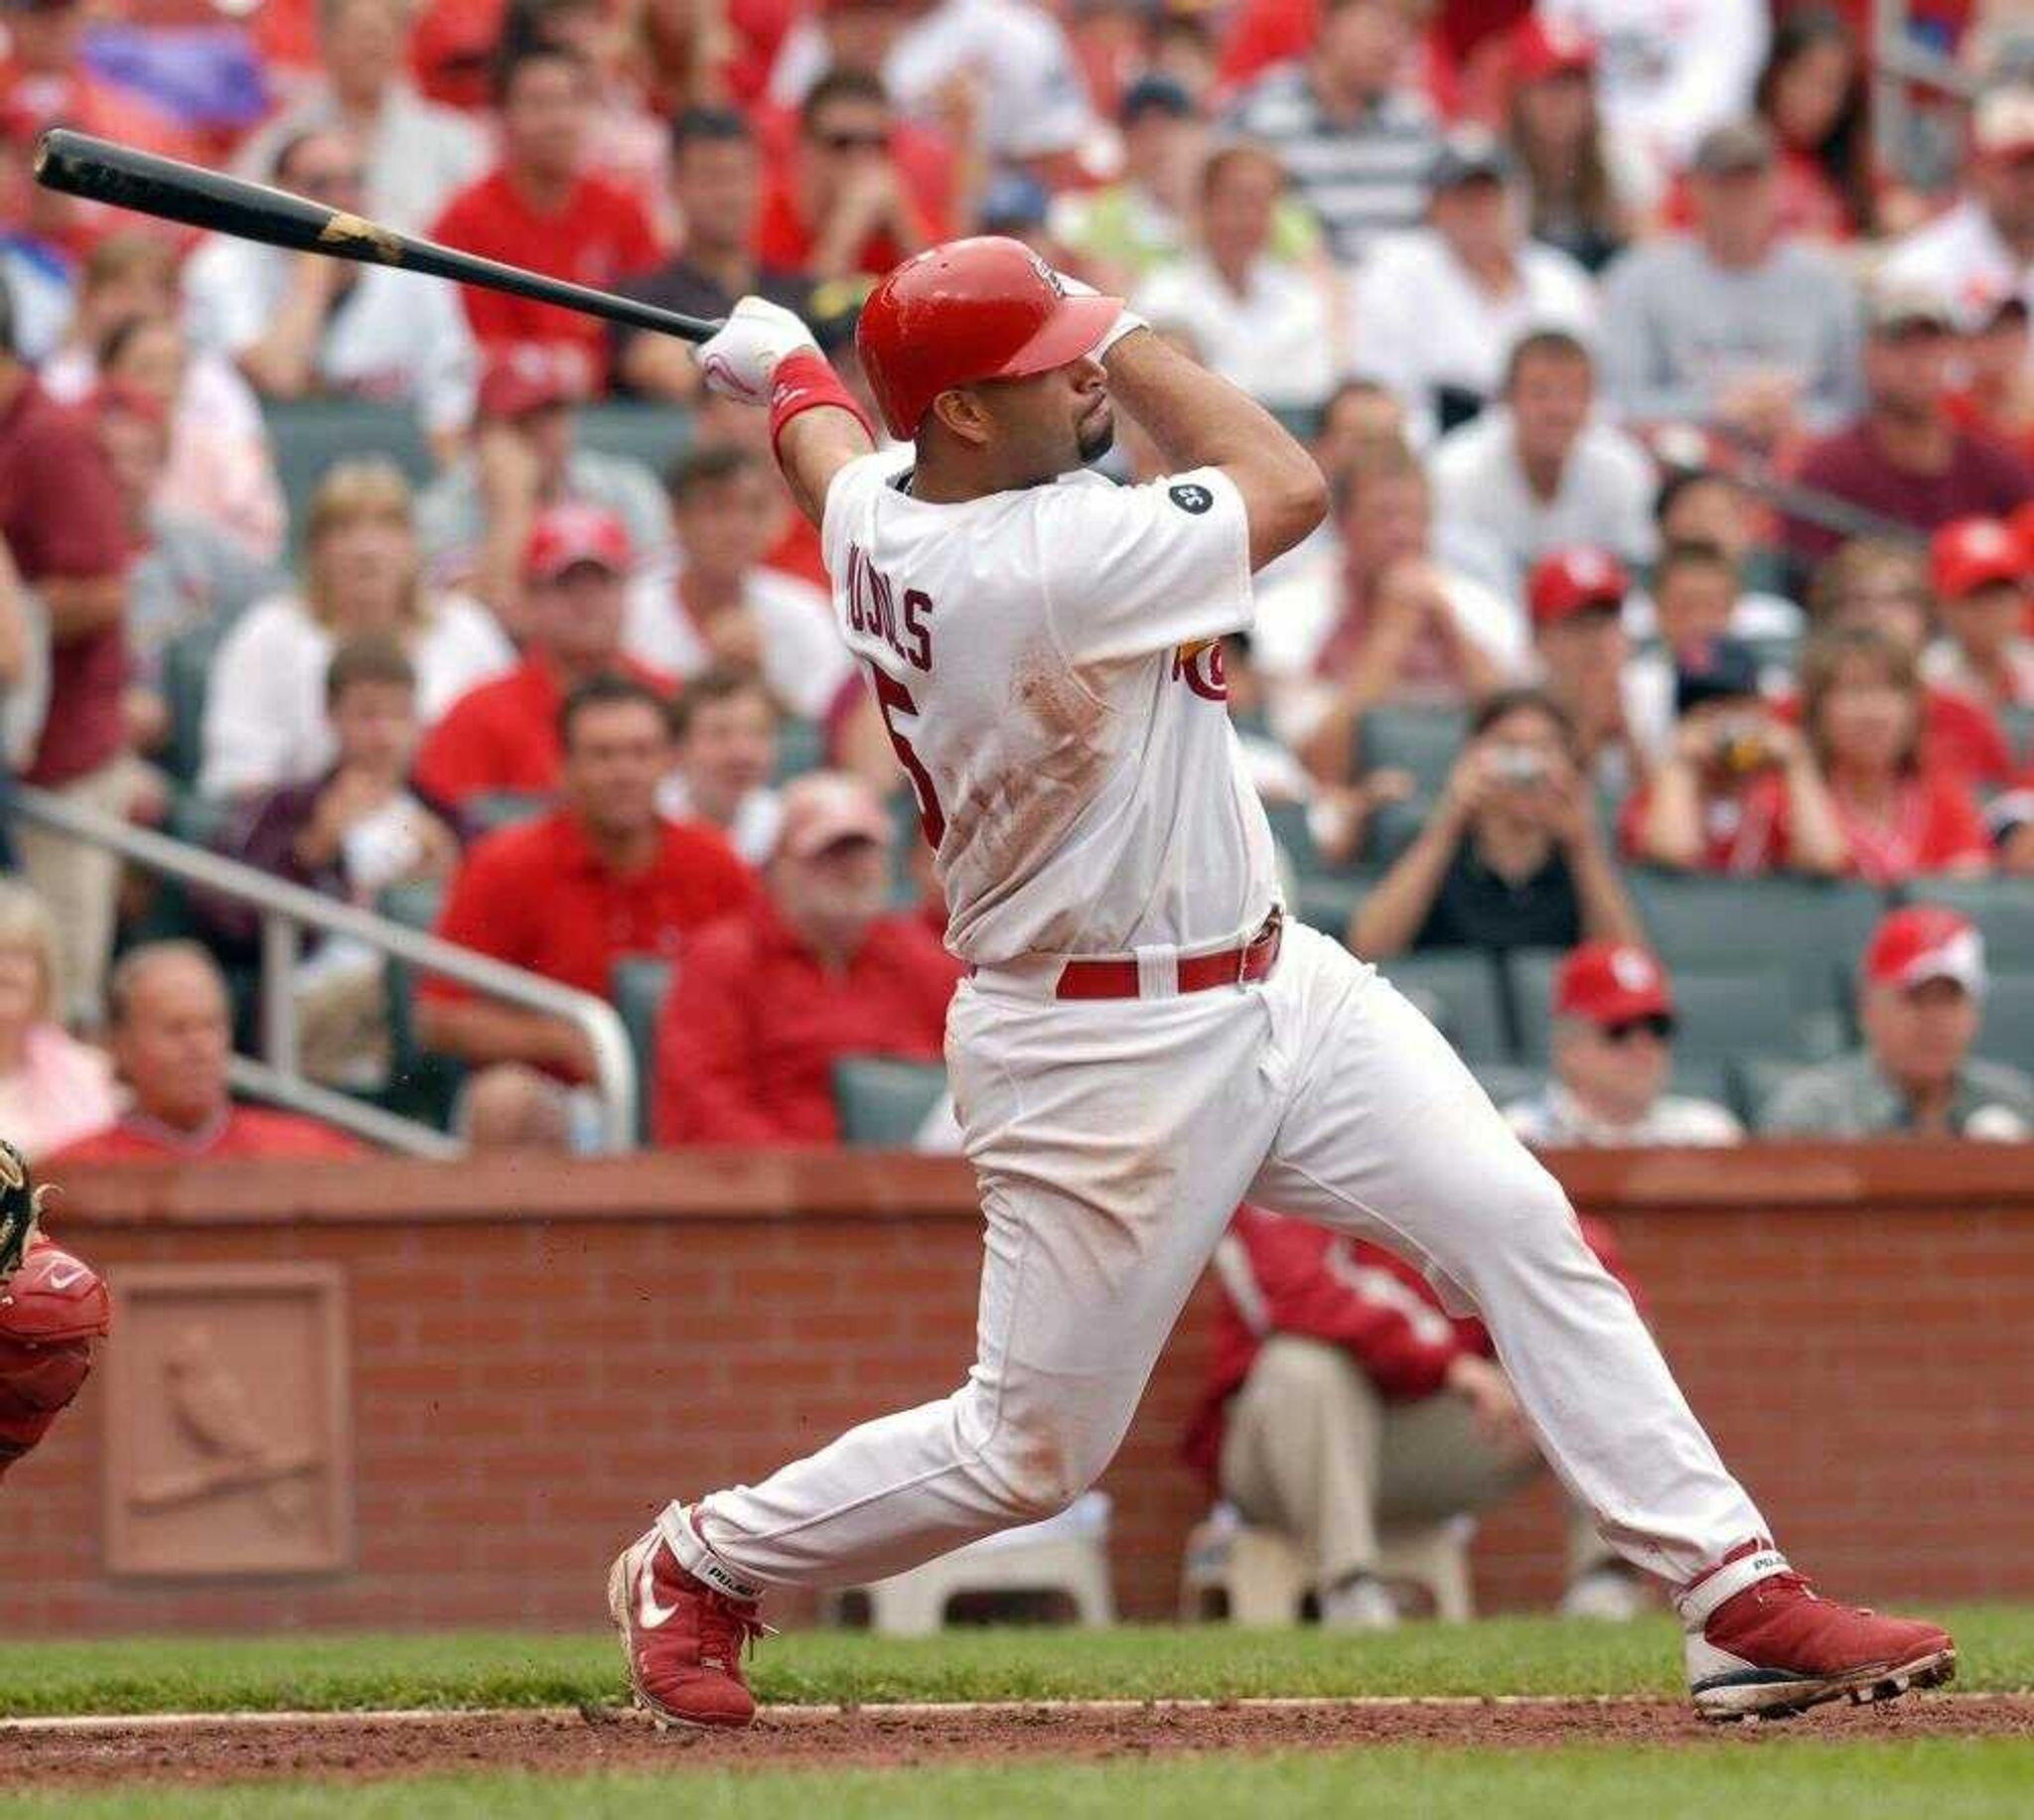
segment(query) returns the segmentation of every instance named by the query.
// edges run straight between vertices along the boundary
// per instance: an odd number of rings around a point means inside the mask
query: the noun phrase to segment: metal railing
[[[304,927],[355,939],[390,958],[450,978],[492,997],[572,1023],[586,1036],[595,1062],[595,1082],[602,1102],[601,1149],[627,1151],[635,1142],[639,1085],[634,1054],[619,1014],[604,1000],[280,880],[247,865],[128,824],[34,786],[15,784],[0,799],[6,810],[56,832],[107,850],[154,873],[253,907],[260,916],[261,1056],[233,1056],[232,1084],[291,1108],[322,1118],[391,1149],[435,1159],[458,1156],[462,1146],[436,1128],[372,1106],[305,1077],[300,1070],[294,977]]]

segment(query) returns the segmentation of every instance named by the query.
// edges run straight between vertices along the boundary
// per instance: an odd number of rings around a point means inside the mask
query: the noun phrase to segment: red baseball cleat
[[[1700,1717],[1713,1720],[1790,1717],[1820,1703],[1846,1698],[1858,1704],[1894,1698],[1910,1690],[1946,1684],[1955,1674],[1956,1652],[1951,1635],[1931,1623],[1890,1617],[1823,1600],[1768,1543],[1756,1542],[1740,1547],[1675,1600],[1685,1628],[1685,1661],[1692,1700]]]
[[[737,1729],[751,1723],[757,1705],[743,1675],[742,1656],[748,1641],[766,1631],[753,1603],[738,1601],[707,1587],[680,1566],[659,1530],[654,1529],[621,1554],[610,1569],[608,1607],[619,1630],[634,1696],[661,1729],[672,1724]]]

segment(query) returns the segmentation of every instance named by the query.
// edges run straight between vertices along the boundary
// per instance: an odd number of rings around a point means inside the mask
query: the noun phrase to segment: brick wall
[[[935,1159],[724,1156],[581,1164],[81,1171],[68,1183],[53,1229],[119,1280],[122,1265],[312,1260],[339,1265],[348,1284],[355,1474],[352,1564],[331,1576],[192,1586],[108,1580],[102,1570],[103,1374],[38,1453],[0,1486],[12,1559],[31,1570],[0,1576],[0,1633],[343,1625],[581,1625],[599,1622],[604,1565],[666,1496],[758,1474],[860,1418],[948,1390],[968,1357],[978,1238],[965,1170]],[[2034,1595],[2034,1148],[1913,1146],[1572,1157],[1561,1168],[1578,1202],[1614,1224],[1682,1384],[1796,1557],[1847,1594],[1936,1598]],[[1172,1457],[1204,1361],[1205,1286],[1168,1352],[1107,1487],[1118,1501],[1114,1572],[1126,1612],[1163,1615],[1173,1602],[1181,1540],[1203,1497]],[[1487,1610],[1545,1602],[1557,1588],[1558,1517],[1544,1490],[1488,1521],[1478,1544],[1479,1597]]]

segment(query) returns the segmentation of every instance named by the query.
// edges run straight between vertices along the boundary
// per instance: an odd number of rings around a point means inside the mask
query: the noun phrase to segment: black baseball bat
[[[39,138],[34,165],[36,180],[47,188],[257,242],[365,263],[393,266],[522,297],[696,343],[712,337],[723,325],[545,275],[425,240],[282,190],[64,128],[52,128]]]

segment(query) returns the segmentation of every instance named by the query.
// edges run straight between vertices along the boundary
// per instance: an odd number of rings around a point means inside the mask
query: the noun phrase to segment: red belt
[[[1180,958],[1176,964],[1178,994],[1183,994],[1261,981],[1271,976],[1282,941],[1282,912],[1275,909],[1248,942],[1216,952]],[[1062,1001],[1133,999],[1141,996],[1139,965],[1134,959],[1078,959],[1067,962],[1056,984],[1055,999]]]

